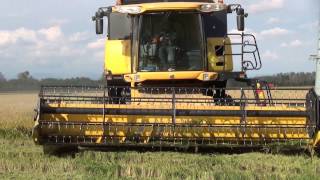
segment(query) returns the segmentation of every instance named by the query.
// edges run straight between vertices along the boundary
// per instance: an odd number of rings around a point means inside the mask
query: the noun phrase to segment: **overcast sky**
[[[33,76],[38,78],[51,77],[61,78],[68,77],[84,76],[97,79],[102,74],[103,68],[103,53],[104,36],[95,36],[94,25],[91,19],[98,7],[111,5],[115,1],[107,0],[1,0],[0,13],[0,71],[8,78],[15,78],[17,73],[27,70],[29,70]],[[258,72],[250,73],[251,76],[272,74],[282,72],[300,71],[309,72],[314,71],[314,63],[308,60],[310,54],[315,54],[317,49],[318,26],[320,17],[320,7],[319,0],[229,0],[227,2],[238,2],[242,3],[249,14],[246,26],[247,32],[252,33],[257,37],[258,43],[264,67]],[[235,29],[234,22],[235,17],[229,16],[231,20],[229,23],[229,31],[234,33]]]

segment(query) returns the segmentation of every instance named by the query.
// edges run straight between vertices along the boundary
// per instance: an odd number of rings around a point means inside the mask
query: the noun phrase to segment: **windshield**
[[[154,14],[149,14],[143,15],[140,35],[139,58],[139,71],[150,71],[154,72],[161,71],[195,71],[203,69],[202,46],[202,41],[200,19],[199,14],[189,13],[180,13],[166,12],[168,13]]]

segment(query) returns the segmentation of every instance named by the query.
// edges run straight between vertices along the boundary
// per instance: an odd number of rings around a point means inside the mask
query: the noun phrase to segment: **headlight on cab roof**
[[[225,9],[226,7],[226,5],[222,3],[211,3],[209,4],[204,4],[200,6],[200,11],[203,12],[207,12],[207,13],[209,12],[220,11]]]
[[[117,12],[131,14],[138,14],[142,12],[142,10],[140,6],[115,6],[115,9]]]

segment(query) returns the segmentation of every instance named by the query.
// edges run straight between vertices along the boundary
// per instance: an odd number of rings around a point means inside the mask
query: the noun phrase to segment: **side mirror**
[[[237,12],[237,27],[238,31],[244,31],[245,27],[245,17],[246,17],[249,15],[245,13],[243,8],[239,8],[235,11]]]
[[[103,34],[103,27],[104,23],[103,22],[103,18],[97,18],[95,19],[96,25],[96,34]]]
[[[102,7],[98,9],[98,10],[92,18],[93,22],[94,20],[96,24],[96,34],[103,34],[103,28],[104,30],[103,25],[104,27],[103,17],[108,16],[112,11],[112,7]]]

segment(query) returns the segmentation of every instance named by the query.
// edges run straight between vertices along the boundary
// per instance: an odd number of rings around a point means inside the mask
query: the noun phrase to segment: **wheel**
[[[108,93],[109,101],[108,99],[109,104],[125,104],[131,100],[131,95],[130,88],[128,87],[110,87],[112,88],[108,88]]]
[[[217,104],[226,103],[226,100],[227,96],[225,88],[226,88],[227,82],[228,81],[219,81],[215,83],[215,88],[214,86],[215,91],[213,95],[214,102]]]
[[[320,157],[320,147],[316,147],[318,148],[315,148],[315,152],[318,157]]]

